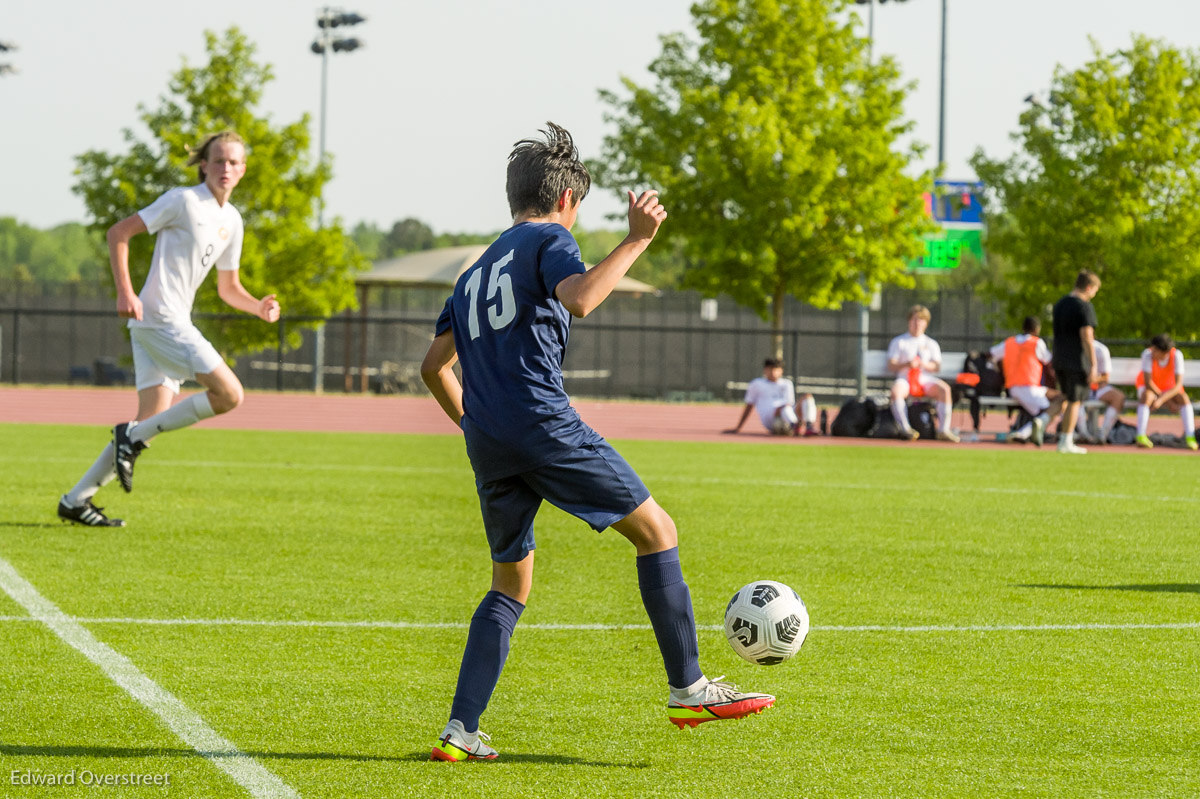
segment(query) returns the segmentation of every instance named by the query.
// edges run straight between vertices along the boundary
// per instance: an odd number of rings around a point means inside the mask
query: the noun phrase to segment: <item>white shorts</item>
[[[225,362],[195,326],[189,325],[185,327],[152,327],[130,325],[130,330],[137,391],[158,386],[166,386],[174,393],[179,393],[181,383],[185,380],[194,378],[196,374],[211,373]]]
[[[1114,386],[1110,385],[1106,385],[1096,389],[1090,390],[1088,399],[1093,400],[1101,400],[1105,394],[1111,391],[1116,391],[1121,394],[1120,389],[1118,389]],[[1140,389],[1139,391],[1139,398],[1140,396]]]
[[[1050,403],[1047,397],[1047,388],[1043,386],[1012,386],[1007,389],[1009,396],[1017,401],[1026,411],[1035,416],[1049,407]]]
[[[772,435],[790,435],[798,421],[797,416],[793,407],[788,405],[784,405],[779,408],[777,415],[767,419],[762,419],[764,426]]]

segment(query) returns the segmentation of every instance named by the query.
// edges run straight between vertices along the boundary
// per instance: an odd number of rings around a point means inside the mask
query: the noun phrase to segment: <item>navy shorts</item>
[[[580,519],[599,531],[626,517],[650,497],[648,489],[627,462],[603,438],[582,445],[572,453],[550,464],[516,475],[477,485],[485,528],[493,562],[521,562],[535,547],[533,523],[543,499]]]

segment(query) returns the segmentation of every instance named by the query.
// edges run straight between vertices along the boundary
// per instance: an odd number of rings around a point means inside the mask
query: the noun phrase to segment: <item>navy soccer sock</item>
[[[496,686],[509,651],[511,636],[525,605],[498,591],[489,591],[482,600],[472,618],[451,710],[450,717],[461,722],[468,733],[478,730],[480,716],[485,709]]]
[[[703,678],[698,661],[698,643],[690,593],[683,577],[677,548],[637,557],[639,585],[644,605],[649,616],[664,661],[669,683],[673,688],[685,688]]]

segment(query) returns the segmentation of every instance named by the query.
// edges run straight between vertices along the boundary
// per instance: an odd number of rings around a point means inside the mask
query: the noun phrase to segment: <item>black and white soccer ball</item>
[[[809,631],[809,618],[806,606],[795,591],[782,583],[766,580],[759,580],[748,584],[735,593],[726,609],[724,626],[728,641],[736,653],[748,661],[760,665],[775,665],[795,655],[801,647]]]

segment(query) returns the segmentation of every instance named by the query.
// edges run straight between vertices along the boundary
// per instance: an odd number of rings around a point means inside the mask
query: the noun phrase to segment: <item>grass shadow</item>
[[[563,755],[541,754],[527,754],[503,752],[495,762],[500,763],[563,765],[615,768],[645,769],[650,767],[650,763],[625,763],[594,761]],[[399,759],[415,762],[430,762],[430,755],[426,752],[418,752]]]
[[[279,752],[243,751],[237,754],[225,752],[206,752],[180,748],[148,747],[133,747],[71,746],[47,746],[0,744],[0,755],[40,757],[95,758],[203,757],[210,758],[235,757],[249,757],[257,759],[312,760],[378,761],[396,762],[409,760],[406,756],[363,755],[348,753],[308,752]]]
[[[1165,583],[1163,584],[1129,584],[1107,585],[1059,584],[1020,584],[1013,587],[1047,589],[1086,590],[1140,591],[1149,592],[1188,593],[1200,593],[1200,583]]]
[[[429,751],[393,756],[322,752],[281,752],[245,751],[235,754],[224,752],[198,752],[191,749],[155,747],[108,747],[75,745],[55,746],[0,744],[0,755],[36,757],[93,758],[205,757],[210,758],[235,757],[248,757],[263,760],[353,761],[362,762],[430,762]],[[649,763],[616,763],[593,761],[562,755],[518,754],[505,754],[496,762],[648,769]]]

